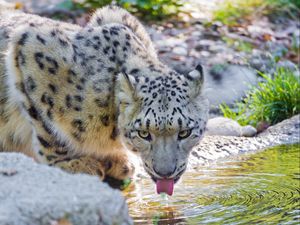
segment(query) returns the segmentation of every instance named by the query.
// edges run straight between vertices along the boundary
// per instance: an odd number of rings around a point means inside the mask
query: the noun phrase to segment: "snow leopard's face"
[[[203,135],[208,117],[208,102],[201,94],[201,88],[203,81],[202,67],[198,65],[197,69],[191,72],[187,76],[180,75],[172,71],[168,75],[151,78],[139,77],[138,81],[132,76],[126,75],[128,81],[130,85],[124,88],[120,95],[120,109],[119,124],[124,142],[129,149],[139,153],[142,159],[144,167],[153,180],[162,179],[173,179],[177,181],[186,169],[187,161],[189,154],[192,149],[199,141]],[[134,95],[128,93],[130,86],[134,88]]]

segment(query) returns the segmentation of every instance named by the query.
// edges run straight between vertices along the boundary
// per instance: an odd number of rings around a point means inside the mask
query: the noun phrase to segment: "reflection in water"
[[[141,179],[131,186],[125,191],[131,215],[136,224],[300,224],[300,145],[294,145],[292,146],[283,146],[269,149],[259,153],[245,155],[208,166],[199,167],[196,172],[186,172],[181,181],[175,188],[174,195],[170,197],[155,194],[154,185],[149,179]]]

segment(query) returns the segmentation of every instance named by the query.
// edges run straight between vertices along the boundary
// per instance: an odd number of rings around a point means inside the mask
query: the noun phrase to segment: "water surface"
[[[129,187],[125,192],[129,206],[130,214],[133,218],[135,224],[247,224],[300,224],[300,144],[291,146],[282,146],[265,150],[265,151],[253,154],[242,155],[225,161],[221,161],[209,166],[204,166],[197,168],[197,172],[186,172],[179,183],[175,187],[174,195],[170,197],[155,194],[154,185],[151,180],[147,178],[139,180]]]

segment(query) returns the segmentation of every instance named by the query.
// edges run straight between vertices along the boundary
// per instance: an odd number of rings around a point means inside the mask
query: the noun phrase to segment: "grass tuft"
[[[260,122],[265,122],[271,125],[275,124],[285,119],[292,117],[292,116],[300,113],[300,82],[299,77],[296,77],[291,71],[281,68],[280,67],[274,75],[273,79],[264,74],[260,75],[267,81],[260,84],[256,87],[252,88],[243,101],[236,103],[233,110],[228,105],[224,104],[220,105],[220,108],[224,116],[235,120],[242,125],[247,125],[249,124],[255,126]]]

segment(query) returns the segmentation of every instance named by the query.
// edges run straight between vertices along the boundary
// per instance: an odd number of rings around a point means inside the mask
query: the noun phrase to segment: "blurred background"
[[[146,27],[155,45],[160,59],[165,63],[179,72],[185,73],[195,67],[199,63],[203,64],[206,69],[205,85],[207,94],[211,102],[211,116],[222,115],[236,120],[243,125],[249,124],[262,129],[283,119],[300,112],[299,80],[300,12],[300,0],[189,0],[185,1],[167,0],[62,0],[11,0],[12,6],[26,12],[33,13],[59,20],[66,21],[84,26],[88,22],[90,16],[97,8],[113,3],[125,8],[139,18]],[[263,104],[269,105],[267,109]]]

